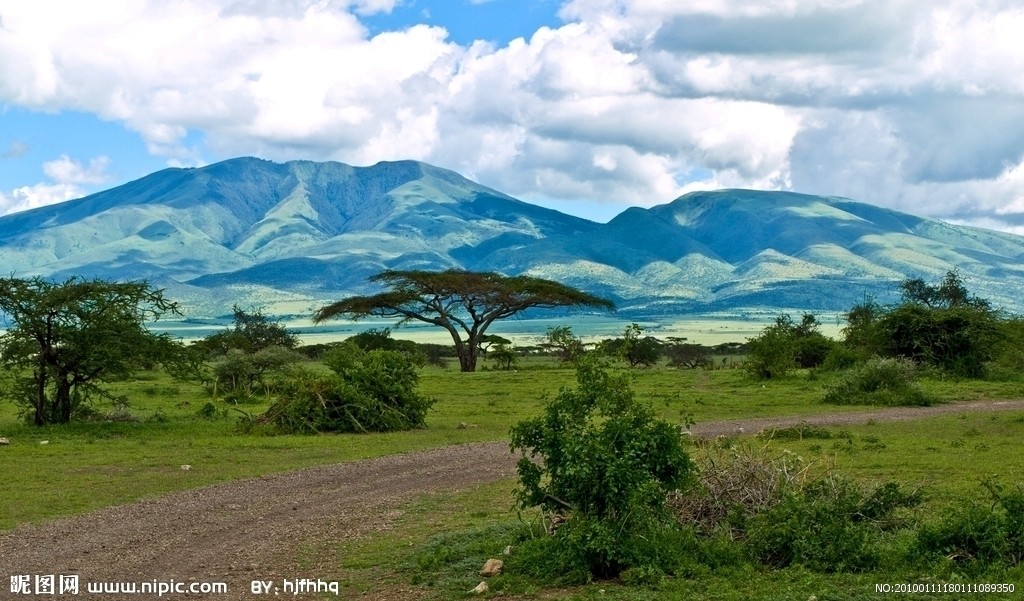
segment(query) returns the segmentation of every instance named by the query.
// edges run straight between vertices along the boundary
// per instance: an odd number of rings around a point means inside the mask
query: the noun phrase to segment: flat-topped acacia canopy
[[[441,272],[413,270],[405,271],[387,270],[370,278],[371,282],[383,284],[387,289],[375,295],[350,297],[323,307],[314,314],[314,323],[337,317],[356,319],[368,317],[399,317],[399,325],[413,319],[445,328],[452,336],[462,371],[475,371],[480,342],[486,330],[494,321],[509,317],[529,308],[586,307],[613,310],[615,305],[610,301],[557,282],[528,276],[507,276],[492,272],[475,272],[451,269]]]

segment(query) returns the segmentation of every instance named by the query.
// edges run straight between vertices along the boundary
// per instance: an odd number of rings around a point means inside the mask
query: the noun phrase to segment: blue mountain
[[[222,314],[233,303],[264,305],[271,311],[302,312],[343,295],[367,292],[366,278],[385,269],[465,269],[523,273],[557,280],[614,298],[626,313],[667,313],[743,308],[843,310],[872,293],[884,299],[906,277],[936,279],[956,267],[974,292],[1018,312],[1024,303],[1024,238],[922,218],[840,198],[745,190],[692,193],[651,209],[630,208],[603,225],[522,202],[449,171],[415,161],[384,162],[367,168],[332,162],[291,161],[283,164],[252,158],[239,158],[196,169],[167,169],[119,187],[65,203],[0,217],[0,272],[22,276],[145,278],[164,288],[194,315]]]

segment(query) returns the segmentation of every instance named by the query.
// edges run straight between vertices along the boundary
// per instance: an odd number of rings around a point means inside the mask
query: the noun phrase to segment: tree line
[[[160,366],[178,377],[202,379],[204,361],[219,356],[211,377],[214,393],[223,392],[236,400],[263,391],[269,393],[268,376],[290,370],[301,352],[322,357],[347,353],[349,365],[383,365],[380,353],[396,353],[416,366],[456,359],[462,371],[475,371],[480,357],[487,355],[506,370],[515,366],[522,349],[514,349],[509,340],[486,332],[493,323],[533,308],[566,308],[613,309],[613,302],[558,283],[531,277],[449,270],[440,272],[386,271],[370,279],[385,290],[373,295],[351,297],[322,307],[312,316],[317,323],[336,318],[399,317],[399,322],[420,321],[448,330],[454,345],[423,345],[392,339],[389,329],[368,331],[350,338],[346,352],[332,346],[298,347],[297,336],[258,310],[233,309],[234,326],[187,347],[165,334],[151,333],[146,324],[170,316],[180,316],[180,307],[145,281],[115,282],[77,278],[56,282],[39,278],[0,278],[0,310],[6,318],[7,331],[0,339],[0,359],[10,372],[1,394],[19,404],[29,420],[38,425],[67,422],[97,397],[113,399],[102,384],[127,377],[135,370]],[[619,337],[598,342],[595,349],[638,368],[665,361],[678,368],[710,367],[712,354],[747,354],[743,365],[755,379],[777,378],[796,368],[844,369],[878,356],[928,366],[956,377],[975,378],[998,373],[1019,373],[1024,364],[1019,348],[1024,338],[1024,321],[993,308],[990,303],[971,294],[955,269],[935,284],[912,278],[900,283],[901,303],[885,307],[868,298],[848,311],[841,341],[823,336],[816,316],[806,313],[798,322],[782,314],[756,338],[712,349],[675,336],[664,340],[648,335],[640,324],[630,324]],[[534,349],[573,363],[591,349],[566,326],[553,327]],[[340,369],[335,372],[345,381],[347,371]]]
[[[218,352],[232,360],[216,374],[216,382],[230,381],[233,388],[252,387],[262,381],[265,373],[287,363],[298,339],[261,313],[234,308],[234,328],[212,336],[190,349],[166,335],[151,332],[145,325],[167,316],[181,316],[180,307],[146,281],[115,282],[72,277],[60,283],[37,277],[27,279],[10,277],[0,279],[0,309],[6,320],[7,331],[0,339],[0,359],[14,375],[2,393],[20,405],[35,425],[66,423],[78,412],[85,411],[91,398],[111,396],[101,384],[129,376],[135,370],[158,365],[181,377],[199,377],[204,352]],[[488,343],[486,330],[495,322],[532,308],[614,308],[613,302],[559,283],[534,277],[449,270],[440,272],[387,270],[369,279],[386,289],[376,295],[351,297],[322,307],[313,316],[316,324],[332,318],[399,317],[399,324],[416,319],[443,328],[450,333],[462,371],[475,371],[481,350]],[[353,377],[369,386],[370,378],[341,370],[335,388],[353,387]],[[351,356],[345,361],[383,366],[381,355],[368,355],[357,361]],[[394,352],[377,349],[370,352]]]

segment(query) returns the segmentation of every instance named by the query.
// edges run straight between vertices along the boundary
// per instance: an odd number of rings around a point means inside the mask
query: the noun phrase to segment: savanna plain
[[[650,574],[628,572],[612,579],[560,580],[526,568],[517,571],[516,551],[550,527],[537,509],[517,510],[514,492],[521,484],[514,478],[423,495],[381,518],[387,525],[372,533],[299,550],[299,554],[319,554],[310,565],[325,566],[314,577],[341,583],[341,598],[461,599],[482,596],[470,591],[483,580],[488,582],[487,598],[558,599],[736,599],[1013,598],[1024,589],[1024,570],[1019,562],[994,561],[984,565],[962,561],[963,549],[941,550],[927,559],[914,557],[922,529],[900,528],[899,524],[931,524],[933,534],[945,528],[995,528],[984,519],[955,521],[965,507],[1010,512],[1022,508],[1007,505],[1024,480],[1024,404],[1001,404],[1001,411],[969,410],[932,415],[923,408],[901,408],[911,419],[848,419],[836,426],[823,416],[855,415],[872,408],[822,403],[823,396],[837,376],[817,370],[795,370],[782,377],[759,381],[715,356],[712,369],[676,369],[663,364],[638,369],[619,362],[607,369],[627,377],[638,401],[649,404],[656,416],[683,429],[741,420],[793,418],[786,427],[743,427],[712,437],[688,436],[687,452],[705,471],[739,456],[783,468],[802,481],[851,482],[863,502],[889,482],[917,500],[895,510],[894,527],[882,529],[868,547],[878,560],[848,569],[809,561],[756,561],[734,540],[743,530],[727,521],[698,538],[680,539],[689,548],[690,560]],[[393,433],[296,435],[239,431],[238,422],[265,410],[271,399],[251,398],[237,405],[212,398],[209,388],[145,370],[110,390],[129,399],[128,406],[100,408],[122,418],[39,427],[24,424],[12,402],[0,403],[0,434],[11,441],[0,449],[0,528],[7,530],[213,484],[316,466],[484,441],[507,442],[514,423],[540,416],[547,401],[575,383],[575,370],[550,357],[527,357],[509,371],[487,361],[473,374],[428,365],[420,369],[419,392],[436,399],[423,428]],[[923,376],[918,385],[937,405],[1024,398],[1024,380],[954,379],[937,372]],[[957,592],[881,593],[876,585],[927,585],[1011,583],[1017,593]],[[486,559],[506,558],[504,573],[484,579],[478,574]],[[985,532],[965,532],[961,538],[985,545]],[[1020,529],[1021,516],[1008,516],[1007,527]],[[815,528],[813,521],[792,528]]]

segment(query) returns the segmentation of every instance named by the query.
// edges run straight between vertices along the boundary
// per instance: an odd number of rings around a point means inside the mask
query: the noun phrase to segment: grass
[[[427,417],[427,429],[391,434],[296,436],[242,435],[235,430],[235,409],[218,403],[212,420],[198,415],[210,396],[202,387],[175,382],[160,374],[142,373],[136,380],[115,385],[114,393],[128,395],[136,423],[85,423],[39,428],[22,424],[12,403],[0,403],[0,435],[12,441],[0,449],[0,471],[5,477],[0,502],[0,530],[227,480],[460,443],[506,440],[510,425],[539,413],[544,398],[573,383],[574,370],[531,358],[516,371],[482,371],[470,374],[432,368],[422,370],[421,391],[439,400]],[[1018,444],[1024,437],[1024,404],[1021,411],[944,417],[852,427],[817,429],[810,435],[782,436],[770,443],[870,483],[893,479],[924,486],[928,500],[922,511],[936,512],[969,498],[982,498],[981,479],[995,474],[1008,483],[1024,482],[1024,456]],[[511,480],[463,492],[428,495],[406,507],[387,532],[367,539],[345,541],[335,548],[337,575],[350,597],[379,587],[408,588],[437,599],[462,598],[477,581],[481,557],[498,552],[488,541],[505,541],[524,526],[510,510]],[[828,406],[820,402],[829,377],[802,372],[778,381],[752,382],[739,370],[694,371],[659,368],[631,370],[637,397],[650,400],[662,418],[679,423],[861,410],[866,408]],[[808,599],[874,599],[873,584],[883,577],[925,578],[927,574],[873,574],[824,576],[796,569],[768,573],[737,568],[667,582],[657,592],[602,583],[570,590],[543,590],[537,583],[507,575],[492,588],[518,598],[631,599]],[[1019,382],[924,380],[920,386],[941,401],[1024,397],[1024,386]],[[263,410],[265,403],[237,407],[252,414]],[[447,559],[430,559],[444,546]],[[1021,572],[1006,575],[1021,586]],[[440,532],[452,537],[430,541]]]
[[[210,400],[208,392],[196,385],[175,382],[161,374],[145,372],[132,381],[113,385],[112,393],[128,395],[137,423],[84,423],[38,428],[21,423],[11,402],[0,403],[0,435],[11,439],[11,444],[0,448],[0,473],[5,474],[5,494],[0,497],[0,530],[207,484],[319,465],[470,442],[506,440],[510,425],[539,413],[543,398],[555,395],[560,387],[574,384],[574,371],[536,358],[519,371],[480,371],[473,374],[427,367],[422,373],[421,390],[439,400],[428,416],[426,429],[399,433],[360,435],[283,436],[242,435],[235,431],[236,409],[218,403],[215,419],[199,418],[198,411]],[[809,379],[806,372],[778,381],[754,383],[739,370],[681,370],[659,368],[631,370],[637,397],[650,400],[663,419],[675,422],[813,414],[861,408],[828,406],[820,403],[825,379]],[[923,381],[926,390],[940,399],[977,398],[1010,398],[1024,396],[1020,383]],[[58,489],[51,484],[54,467],[59,467],[63,485]],[[236,408],[254,414],[266,405],[244,405]],[[193,466],[187,473],[180,468],[184,463]]]
[[[945,416],[914,421],[911,429],[905,424],[879,424],[809,431],[810,437],[753,441],[778,450],[787,449],[824,469],[832,469],[869,484],[894,478],[924,488],[926,502],[918,511],[925,515],[941,515],[951,504],[986,498],[980,482],[990,475],[1010,484],[1024,481],[1024,455],[1017,450],[1024,433],[1024,410],[994,415]],[[353,595],[367,591],[401,587],[410,588],[426,599],[461,599],[471,597],[467,592],[483,579],[477,574],[487,557],[501,557],[506,546],[536,530],[532,513],[521,517],[509,510],[509,491],[516,483],[507,481],[457,493],[434,494],[408,506],[390,530],[374,539],[349,541],[336,548],[337,577]],[[655,589],[627,587],[614,580],[565,589],[551,589],[513,572],[487,579],[493,595],[505,598],[646,601],[674,600],[811,599],[852,601],[883,598],[874,585],[892,583],[976,582],[965,575],[942,579],[920,569],[906,568],[851,574],[820,574],[798,567],[771,571],[746,564],[714,570],[702,569],[688,576],[668,579]],[[1018,592],[1024,584],[1024,565],[989,575],[989,581],[1014,583]],[[898,595],[902,599],[934,598],[936,593]],[[943,599],[975,598],[971,595],[942,594]],[[964,435],[973,442],[964,446],[955,442]],[[1015,598],[992,593],[988,598]]]

